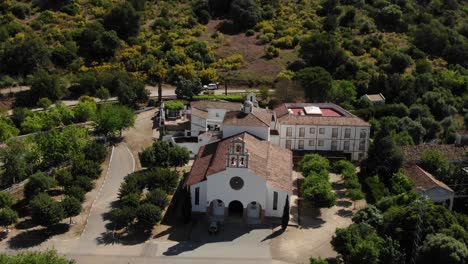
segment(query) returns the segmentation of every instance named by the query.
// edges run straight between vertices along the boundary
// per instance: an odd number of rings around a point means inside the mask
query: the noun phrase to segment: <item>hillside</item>
[[[294,1],[226,0],[166,1],[132,0],[128,1],[94,0],[69,0],[65,1],[43,0],[26,1],[8,0],[0,3],[0,86],[32,85],[31,91],[17,98],[15,105],[31,106],[44,97],[54,100],[85,95],[104,97],[111,95],[118,96],[121,103],[134,107],[147,101],[147,94],[143,86],[169,83],[181,87],[179,95],[189,97],[198,92],[201,84],[218,81],[234,85],[256,86],[263,84],[277,87],[276,100],[332,101],[350,109],[356,109],[356,113],[367,119],[377,119],[388,114],[388,110],[368,109],[368,105],[359,98],[366,93],[383,93],[389,104],[398,104],[390,111],[397,111],[398,118],[410,116],[410,121],[404,121],[413,129],[412,142],[416,143],[438,139],[449,142],[453,140],[453,132],[463,127],[468,101],[468,20],[468,2],[455,0],[367,1],[310,0]]]

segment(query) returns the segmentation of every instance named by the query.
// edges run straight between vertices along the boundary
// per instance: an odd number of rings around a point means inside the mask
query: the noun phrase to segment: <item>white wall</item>
[[[206,119],[193,115],[191,117],[191,131],[206,131]]]
[[[265,210],[265,216],[272,217],[282,217],[285,204],[288,193],[271,187],[271,186],[267,185],[267,194],[266,192],[267,198],[267,206]],[[275,191],[278,192],[278,201],[277,210],[273,210],[273,196]],[[289,202],[291,199],[291,197],[289,197]]]
[[[197,212],[206,212],[207,210],[207,190],[206,192],[207,185],[207,181],[203,181],[201,182],[190,186],[191,196],[192,207],[192,211]],[[199,203],[197,206],[195,203],[195,190],[198,186],[200,188],[200,192]]]
[[[313,150],[330,151],[332,146],[332,141],[337,141],[337,146],[336,151],[342,151],[346,153],[351,153],[351,159],[357,160],[360,152],[366,157],[369,146],[369,139],[370,127],[338,126],[317,126],[295,125],[280,125],[279,128],[280,137],[279,144],[281,146],[286,147],[286,140],[290,140],[292,150],[299,150],[299,140],[304,140],[304,146],[303,150]],[[360,137],[360,133],[362,129],[366,131],[366,139],[361,139]],[[365,145],[363,150],[359,150],[359,144],[361,140],[365,141]],[[338,132],[337,137],[333,138],[332,135],[333,128],[336,128]],[[348,127],[351,131],[349,138],[345,138],[345,132]],[[349,141],[349,150],[344,150],[344,141]],[[304,137],[300,137],[300,127],[305,129]],[[292,130],[291,136],[287,136],[287,129],[289,126]],[[313,145],[309,147],[309,140],[314,140]],[[315,133],[311,133],[310,128],[315,128]],[[324,128],[324,133],[320,135],[320,129]],[[319,141],[323,140],[323,146],[319,146]]]
[[[226,138],[240,133],[247,132],[260,138],[268,141],[269,139],[269,128],[267,127],[256,127],[252,126],[248,127],[240,126],[224,125],[223,123],[222,128],[223,134],[223,138]]]
[[[236,200],[240,201],[243,205],[245,209],[249,203],[254,201],[260,204],[264,209],[266,201],[266,182],[264,178],[256,175],[246,168],[227,168],[226,170],[209,176],[207,178],[207,207],[211,201],[218,199],[222,200],[227,208],[230,202]],[[229,183],[230,179],[235,176],[238,176],[242,178],[244,182],[244,186],[239,190],[232,189]]]
[[[225,115],[228,110],[222,109],[207,109],[208,111],[208,119],[213,120],[223,121]]]

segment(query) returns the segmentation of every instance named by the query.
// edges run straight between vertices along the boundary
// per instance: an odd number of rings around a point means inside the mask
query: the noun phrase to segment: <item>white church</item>
[[[247,132],[243,132],[208,144],[201,147],[185,184],[190,187],[192,203],[192,211],[206,213],[210,216],[223,219],[227,217],[241,219],[245,223],[251,224],[262,223],[266,217],[282,217],[287,197],[292,195],[292,155],[291,151],[261,139]]]

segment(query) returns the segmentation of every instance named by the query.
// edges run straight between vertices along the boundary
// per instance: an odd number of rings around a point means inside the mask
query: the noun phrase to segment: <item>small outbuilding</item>
[[[381,94],[383,93],[378,93],[380,94],[366,94],[361,97],[364,98],[368,100],[374,105],[384,105],[385,103],[385,97]]]
[[[441,181],[437,180],[434,176],[417,165],[418,164],[405,164],[403,167],[405,173],[415,184],[416,189],[418,193],[426,197],[434,202],[434,203],[441,204],[449,208],[449,210],[452,210],[454,197],[455,193],[451,188]]]

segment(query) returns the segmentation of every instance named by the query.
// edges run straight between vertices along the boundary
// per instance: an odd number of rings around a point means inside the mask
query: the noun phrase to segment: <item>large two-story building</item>
[[[347,157],[352,160],[358,160],[366,158],[369,145],[370,124],[359,118],[342,108],[334,104],[328,103],[285,103],[272,110],[259,108],[248,99],[244,104],[227,102],[211,101],[200,101],[191,103],[191,134],[209,131],[218,131],[223,139],[242,132],[247,132],[255,136],[296,152],[318,152],[330,157],[336,156]]]

